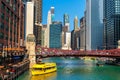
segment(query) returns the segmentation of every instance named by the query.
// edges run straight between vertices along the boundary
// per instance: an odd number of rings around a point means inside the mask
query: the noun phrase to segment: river
[[[77,58],[66,58],[62,57],[60,58],[47,58],[43,59],[43,62],[56,62],[57,64],[57,72],[55,72],[48,74],[36,76],[31,76],[31,75],[30,71],[27,71],[18,78],[17,80],[120,80],[120,66],[109,66],[111,65],[97,66],[95,65],[96,61],[89,61],[81,60]]]

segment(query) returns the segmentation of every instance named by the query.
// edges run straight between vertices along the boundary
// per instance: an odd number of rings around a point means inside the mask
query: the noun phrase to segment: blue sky
[[[69,18],[70,24],[70,31],[73,30],[74,26],[73,27],[74,23],[73,25],[74,21],[73,23],[74,19],[75,18],[73,17],[78,16],[78,20],[79,19],[82,17],[83,17],[85,9],[85,6],[86,2],[85,1],[87,0],[43,0],[43,4],[42,7],[43,5],[43,10],[41,11],[43,11],[42,15],[43,15],[42,19],[43,17],[43,22],[41,23],[46,24],[47,24],[47,16],[48,12],[52,6],[55,7],[55,21],[61,21],[63,24],[63,16],[66,12],[68,14],[70,19]]]

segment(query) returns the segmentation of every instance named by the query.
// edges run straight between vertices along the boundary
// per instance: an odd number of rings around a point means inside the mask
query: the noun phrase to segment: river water
[[[89,61],[81,60],[77,58],[66,58],[62,57],[60,58],[47,58],[43,59],[43,62],[56,62],[57,64],[57,72],[55,72],[48,74],[36,76],[31,76],[31,75],[30,71],[27,71],[18,78],[17,80],[120,80],[120,66],[109,66],[111,65],[97,66],[95,65],[96,61]]]

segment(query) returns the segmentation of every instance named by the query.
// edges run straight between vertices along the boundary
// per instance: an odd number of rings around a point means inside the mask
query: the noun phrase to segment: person
[[[8,75],[9,75],[10,72],[8,68],[6,71],[7,76]]]

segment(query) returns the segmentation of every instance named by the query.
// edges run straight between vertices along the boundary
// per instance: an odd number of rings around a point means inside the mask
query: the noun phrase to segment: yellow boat
[[[53,72],[57,70],[56,63],[36,63],[38,64],[34,64],[32,67],[31,71],[32,75],[36,75],[45,74]]]

